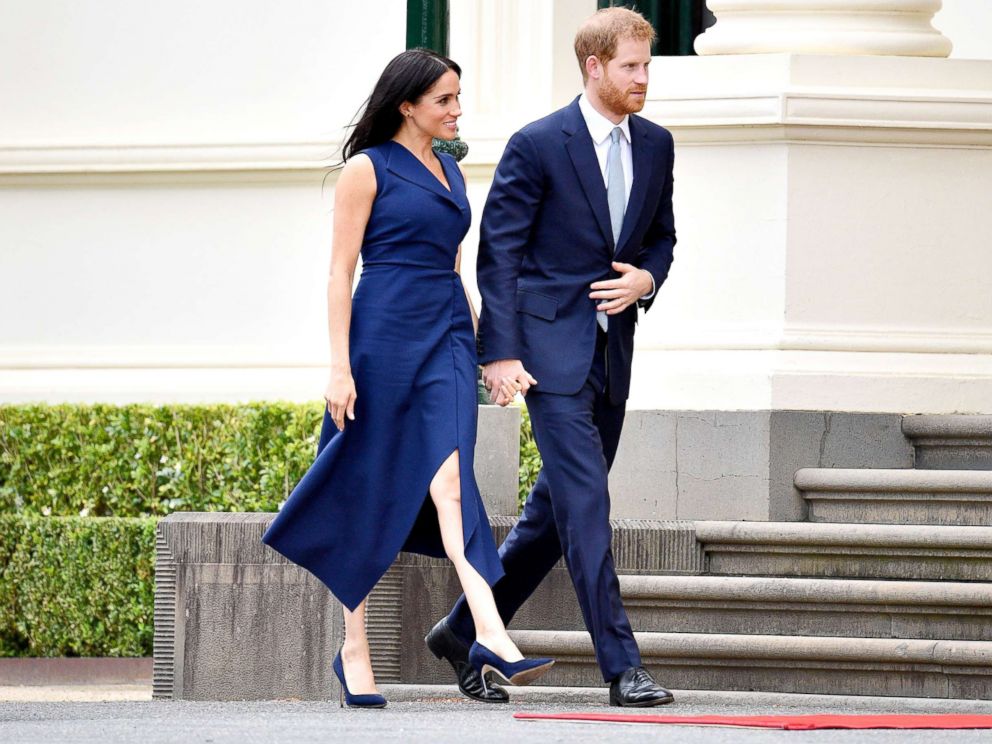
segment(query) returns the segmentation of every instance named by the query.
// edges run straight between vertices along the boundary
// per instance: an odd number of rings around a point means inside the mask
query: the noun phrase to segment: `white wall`
[[[387,59],[404,47],[405,0],[364,3],[297,0],[275,3],[258,0],[173,0],[169,2],[36,0],[0,4],[0,100],[6,103],[0,122],[0,141],[6,147],[18,143],[71,144],[280,142],[335,139],[367,94]]]
[[[992,3],[988,0],[943,0],[943,7],[934,17],[933,26],[953,41],[952,58],[973,59],[992,59]]]
[[[327,355],[324,285],[329,257],[334,178],[321,190],[323,169],[387,60],[404,48],[406,2],[399,0],[368,4],[299,0],[276,4],[257,0],[177,1],[161,6],[115,0],[93,3],[39,0],[0,5],[0,69],[17,73],[0,75],[0,250],[0,400],[320,398]]]
[[[789,244],[795,248],[790,254],[785,312],[789,326],[793,331],[827,332],[835,336],[873,334],[897,347],[938,349],[971,338],[992,341],[992,258],[987,237],[992,233],[992,213],[989,209],[992,166],[992,148],[807,146],[794,149],[790,156],[790,182],[801,186],[790,190]],[[816,189],[802,187],[815,182]]]

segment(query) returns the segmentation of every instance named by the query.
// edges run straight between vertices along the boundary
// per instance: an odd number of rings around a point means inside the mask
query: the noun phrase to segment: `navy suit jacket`
[[[480,316],[479,345],[480,363],[517,358],[538,381],[538,391],[570,395],[578,392],[586,382],[595,349],[597,301],[589,298],[591,282],[619,276],[610,266],[614,259],[650,271],[658,291],[667,277],[676,241],[672,202],[674,145],[669,131],[639,116],[630,116],[633,181],[618,246],[614,245],[605,185],[591,137],[576,101],[512,135],[497,168],[481,222],[477,277],[483,302]],[[636,302],[620,314],[608,316],[609,395],[615,405],[628,398],[634,334],[639,309]],[[654,297],[642,304],[647,311]]]

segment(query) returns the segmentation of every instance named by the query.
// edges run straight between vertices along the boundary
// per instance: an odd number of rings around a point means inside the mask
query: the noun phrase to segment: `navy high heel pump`
[[[489,649],[476,641],[472,645],[469,652],[469,662],[480,675],[485,685],[487,673],[494,672],[507,683],[521,686],[529,684],[541,676],[553,666],[555,660],[551,658],[527,658],[514,662],[507,662]]]
[[[387,703],[386,699],[380,694],[364,694],[352,695],[348,689],[345,678],[340,650],[333,661],[332,667],[340,682],[342,695],[341,706],[346,705],[351,708],[384,708]]]

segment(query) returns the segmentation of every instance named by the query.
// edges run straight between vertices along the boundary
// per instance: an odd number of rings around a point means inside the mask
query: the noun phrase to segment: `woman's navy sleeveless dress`
[[[451,192],[403,145],[390,141],[366,150],[374,166],[378,188],[363,240],[361,277],[354,294],[350,334],[350,357],[357,393],[354,421],[348,421],[339,433],[326,409],[316,458],[262,538],[265,543],[318,577],[346,607],[353,610],[367,595],[402,550],[440,557],[445,555],[428,486],[441,465],[457,448],[459,452],[463,535],[466,557],[491,586],[503,573],[473,470],[477,420],[477,363],[471,315],[459,275],[453,270],[458,247],[470,224],[470,210],[460,170],[452,157],[438,153]]]

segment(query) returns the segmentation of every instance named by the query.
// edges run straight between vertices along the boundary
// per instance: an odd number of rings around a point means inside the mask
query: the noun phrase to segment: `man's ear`
[[[599,59],[594,55],[589,55],[585,61],[585,69],[589,78],[599,80],[602,74],[602,65]]]

